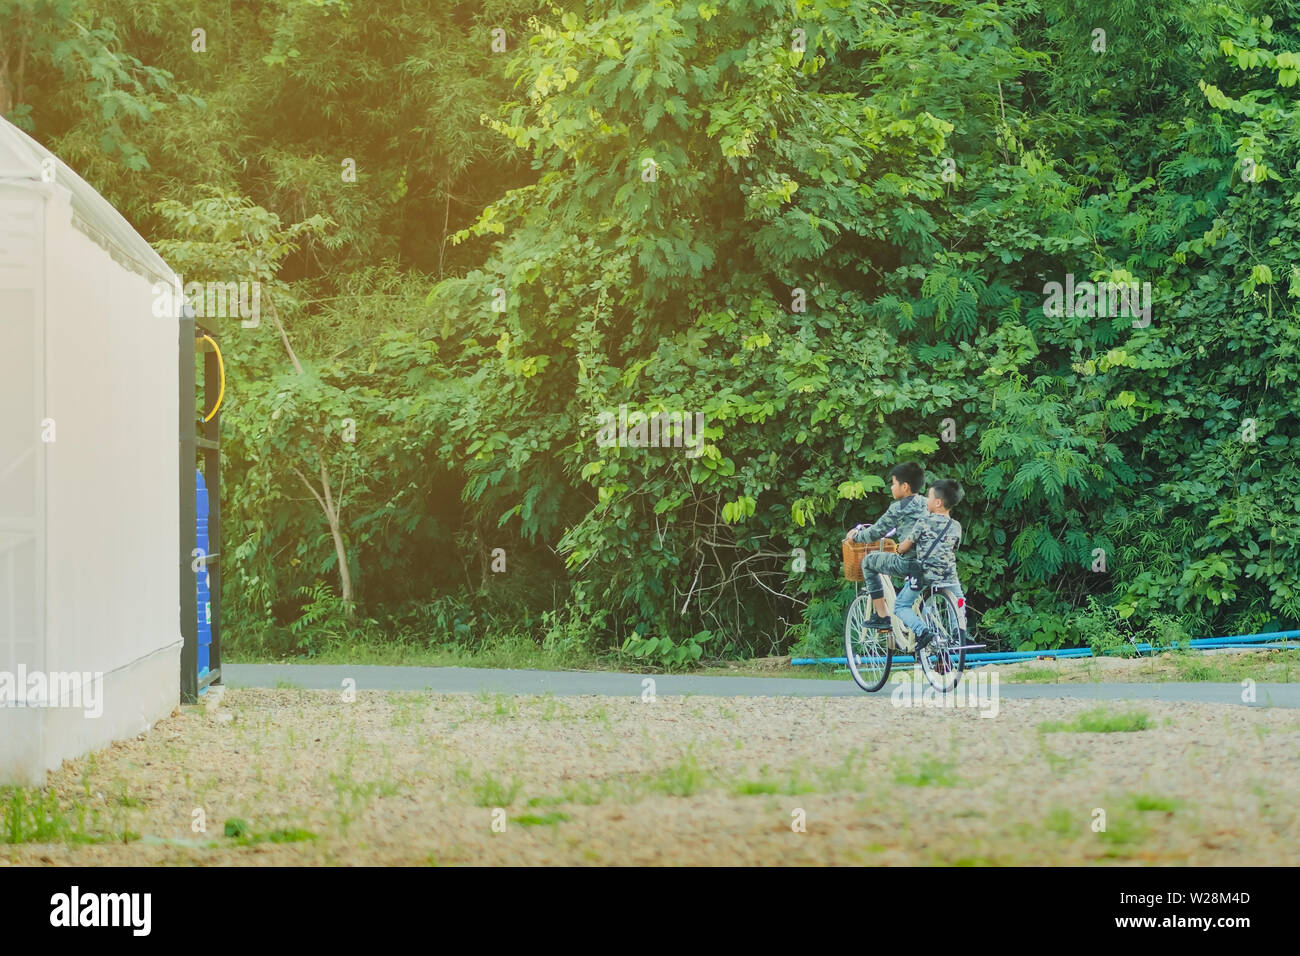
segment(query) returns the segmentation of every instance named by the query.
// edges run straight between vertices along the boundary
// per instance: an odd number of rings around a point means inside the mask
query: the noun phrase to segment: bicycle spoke
[[[878,690],[884,685],[890,669],[891,653],[887,635],[866,625],[872,603],[869,593],[862,592],[853,601],[846,616],[845,629],[845,652],[849,669],[856,683],[864,690],[871,692]]]
[[[920,655],[920,664],[932,686],[945,693],[955,687],[964,666],[964,651],[961,638],[960,621],[952,596],[940,591],[932,591],[923,601],[922,618],[934,636],[932,642]]]

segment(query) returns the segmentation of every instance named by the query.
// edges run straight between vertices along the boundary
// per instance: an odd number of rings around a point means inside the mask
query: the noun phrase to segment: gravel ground
[[[857,698],[686,698],[487,696],[360,692],[352,703],[333,691],[230,690],[216,708],[185,707],[141,737],[61,767],[48,781],[68,820],[82,815],[90,833],[132,833],[130,842],[0,844],[0,864],[108,865],[483,864],[1194,864],[1300,864],[1300,713],[1294,710],[1144,702],[1106,705],[1107,714],[1144,713],[1150,728],[1133,732],[1068,732],[1043,728],[1044,722],[1071,722],[1097,705],[1083,700],[1002,700],[992,720],[973,708],[894,707],[887,693]],[[248,821],[244,844],[222,833],[233,817]]]

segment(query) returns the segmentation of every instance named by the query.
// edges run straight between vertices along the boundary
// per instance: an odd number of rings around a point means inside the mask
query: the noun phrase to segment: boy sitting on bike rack
[[[912,527],[927,515],[927,500],[918,493],[924,485],[924,469],[914,461],[897,465],[890,471],[891,491],[894,501],[878,521],[870,525],[859,525],[849,531],[847,539],[857,542],[871,542],[891,536],[901,530],[910,537]],[[900,549],[900,553],[870,552],[864,556],[862,564],[864,585],[873,598],[873,613],[865,626],[877,629],[889,629],[891,625],[887,616],[883,588],[877,575],[905,576],[912,573],[913,560],[902,554]]]
[[[907,536],[898,546],[898,555],[915,550],[922,556],[914,559],[907,582],[895,600],[895,611],[898,617],[914,634],[918,651],[930,644],[934,636],[912,608],[920,591],[927,586],[950,591],[957,602],[963,644],[965,639],[965,607],[964,592],[957,573],[955,552],[962,534],[962,527],[949,513],[964,497],[964,492],[957,480],[941,479],[932,483],[927,496],[927,514],[917,521]]]

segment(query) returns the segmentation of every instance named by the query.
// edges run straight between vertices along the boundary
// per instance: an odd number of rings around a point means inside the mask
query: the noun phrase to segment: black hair
[[[914,461],[895,465],[890,472],[890,476],[896,478],[899,482],[908,484],[913,494],[918,494],[924,488],[925,476],[923,468]]]
[[[964,498],[964,491],[959,483],[952,479],[938,479],[931,484],[930,489],[943,503],[945,508],[950,510],[956,507]]]

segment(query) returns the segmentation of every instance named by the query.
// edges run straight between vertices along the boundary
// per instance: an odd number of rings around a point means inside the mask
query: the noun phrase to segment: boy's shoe
[[[869,629],[882,630],[892,630],[892,621],[887,617],[883,617],[873,612],[870,618],[866,621],[864,626]]]
[[[916,642],[915,645],[915,651],[921,651],[931,644],[933,640],[933,634],[924,629],[915,633]]]

